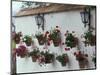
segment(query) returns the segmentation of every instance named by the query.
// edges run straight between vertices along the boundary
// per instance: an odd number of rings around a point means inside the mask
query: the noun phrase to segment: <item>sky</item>
[[[12,4],[12,13],[13,17],[21,8],[22,4],[22,2],[17,2],[13,1]]]

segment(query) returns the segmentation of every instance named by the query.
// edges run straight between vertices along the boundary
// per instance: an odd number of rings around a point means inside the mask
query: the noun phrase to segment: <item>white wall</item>
[[[84,45],[81,41],[82,41],[81,36],[87,29],[88,28],[84,28],[84,25],[81,20],[80,11],[70,11],[66,12],[58,13],[46,14],[45,17],[46,22],[45,27],[45,31],[50,30],[52,26],[53,29],[55,26],[59,26],[61,30],[62,34],[62,40],[64,43],[65,39],[64,35],[67,29],[68,30],[71,32],[71,31],[75,31],[76,35],[80,40],[80,42],[81,50],[83,50],[87,53],[89,54],[89,64],[88,68],[91,69],[89,68],[94,68],[94,65],[91,59],[91,55],[93,54],[93,51],[95,51],[95,47],[84,47]],[[17,57],[17,73],[22,73],[33,72],[37,72],[52,71],[70,70],[79,69],[79,67],[78,63],[75,58],[73,54],[73,52],[77,50],[76,48],[71,49],[71,50],[66,52],[65,50],[64,52],[65,45],[61,47],[57,47],[55,48],[52,43],[52,45],[47,48],[51,50],[50,51],[56,54],[67,53],[69,57],[69,62],[66,67],[62,67],[58,61],[56,61],[52,64],[46,65],[47,66],[42,66],[42,67],[37,64],[39,63],[33,63],[31,60],[31,58],[23,58]],[[24,35],[29,34],[27,35],[35,34],[38,29],[37,25],[36,24],[34,16],[26,16],[28,17],[23,17],[15,18],[16,31],[18,31],[16,32],[22,31]],[[39,46],[37,41],[35,38],[35,42],[38,47],[43,50],[43,46]],[[95,24],[94,21],[93,22],[92,20],[93,24]],[[41,30],[42,29],[38,30],[41,31]]]

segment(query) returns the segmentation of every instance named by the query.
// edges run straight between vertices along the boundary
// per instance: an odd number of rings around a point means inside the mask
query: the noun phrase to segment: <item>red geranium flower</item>
[[[65,33],[64,35],[66,36],[68,34]]]
[[[67,50],[67,48],[64,49]]]
[[[81,51],[79,51],[78,54],[81,54]]]
[[[61,44],[64,45],[64,43]]]
[[[56,26],[57,29],[59,26]]]
[[[50,42],[48,42],[48,46],[50,46]]]
[[[71,49],[69,48],[65,48],[65,51],[69,51]]]
[[[47,32],[46,30],[46,34],[49,34],[48,30]]]
[[[78,53],[74,52],[74,56],[75,55]]]
[[[70,48],[67,48],[67,50],[70,50]]]

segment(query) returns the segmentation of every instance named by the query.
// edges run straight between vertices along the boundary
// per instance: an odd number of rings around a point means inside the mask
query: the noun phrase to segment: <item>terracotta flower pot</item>
[[[60,62],[63,67],[66,66],[66,65],[68,62],[69,61],[68,56],[67,54],[62,54],[64,55],[60,55],[55,58]]]
[[[61,64],[63,67],[67,65],[66,64],[65,62],[61,62]]]
[[[78,38],[75,37],[73,43],[73,47],[76,47],[78,44]]]
[[[44,41],[41,37],[41,40],[39,37],[38,40],[39,45],[44,45],[45,42]]]
[[[20,40],[20,37],[15,37],[14,40],[16,44],[19,44]]]
[[[92,36],[90,40],[91,40],[90,45],[92,46],[96,45],[96,36]]]
[[[52,41],[54,42],[53,43],[55,47],[59,46],[60,42],[60,39],[56,39]]]
[[[36,62],[37,58],[36,56],[31,56],[33,62]]]
[[[20,40],[20,37],[23,36],[19,33],[13,33],[12,36],[12,38],[16,44],[19,44]]]
[[[27,46],[31,46],[31,42],[25,42]]]
[[[62,64],[62,66],[66,66],[66,65],[68,61],[68,57],[64,57],[64,61],[60,64]]]
[[[88,63],[88,61],[84,59],[83,61],[79,61],[79,65],[81,69],[85,69],[83,68],[87,67]]]
[[[79,65],[82,70],[83,67],[84,69],[86,64],[83,63],[85,62],[79,62]]]
[[[41,35],[36,35],[36,37],[38,41],[39,45],[44,45],[46,38],[43,34],[39,34]]]
[[[23,58],[27,56],[27,52],[23,53],[19,54],[21,55],[17,55],[20,56],[22,58]]]
[[[54,59],[53,58],[51,59],[45,58],[45,64],[49,64],[53,62]]]
[[[26,57],[27,55],[28,57],[28,52],[27,51],[23,53],[19,56],[22,58]]]
[[[27,55],[24,54],[19,56],[21,57],[22,58],[23,58]]]

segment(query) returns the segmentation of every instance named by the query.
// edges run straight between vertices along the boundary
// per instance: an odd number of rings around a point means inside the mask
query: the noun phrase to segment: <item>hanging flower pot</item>
[[[44,62],[45,64],[49,64],[53,62],[54,60],[54,54],[50,53],[47,51],[45,52],[41,52],[42,57],[43,56],[45,61]]]
[[[19,57],[23,58],[26,56],[27,56],[28,52],[26,47],[23,45],[19,46],[17,49],[16,47],[16,52],[17,56],[21,56]]]
[[[71,48],[76,47],[78,44],[78,38],[73,35],[73,31],[72,33],[69,33],[67,30],[67,33],[65,41],[66,46],[70,47]]]
[[[80,68],[82,69],[88,66],[88,58],[87,60],[88,55],[83,53],[80,51],[77,53],[75,51],[74,55],[76,56],[76,59],[79,63]]]
[[[39,64],[41,67],[44,63],[45,65],[45,57],[44,56],[40,54],[39,58],[38,59]]]
[[[23,43],[24,41],[27,46],[31,46],[32,42],[32,40],[31,36],[26,35],[23,39]]]
[[[38,57],[36,56],[31,56],[32,60],[32,62],[36,62],[36,61]]]
[[[16,44],[20,44],[19,43],[21,39],[19,38],[22,36],[21,32],[17,32],[19,33],[15,33],[13,37],[13,39]]]
[[[89,45],[93,46],[96,45],[96,36],[92,34],[92,31],[89,31],[84,34],[85,42],[84,40],[85,46]]]
[[[41,33],[39,33],[35,35],[38,40],[39,45],[44,45],[45,41],[46,43],[46,37]]]
[[[44,43],[44,37],[42,35],[39,37],[38,38],[39,45],[44,45],[45,41]]]
[[[68,62],[69,61],[68,56],[67,54],[62,54],[64,55],[60,55],[55,58],[60,62],[63,67],[66,66],[66,65]]]
[[[36,62],[39,56],[39,50],[38,49],[34,49],[33,51],[29,53],[29,56],[31,56],[33,62]]]
[[[82,61],[79,61],[79,65],[81,69],[85,68],[88,61],[86,60]]]
[[[59,38],[60,39],[55,39],[54,38],[53,43],[55,47],[59,46],[60,42],[61,44],[61,39]]]
[[[49,38],[52,40],[55,47],[59,46],[61,42],[61,36],[60,31],[57,27],[56,29],[52,30],[49,35]]]

